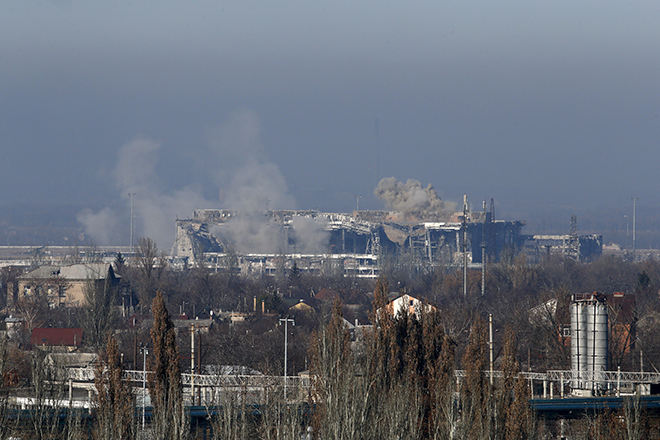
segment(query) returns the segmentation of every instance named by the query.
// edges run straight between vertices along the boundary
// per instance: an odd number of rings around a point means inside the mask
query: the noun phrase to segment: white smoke
[[[102,244],[108,244],[117,239],[117,233],[119,220],[115,212],[111,208],[107,207],[96,213],[89,209],[85,209],[78,213],[76,218],[78,222],[84,225],[85,233],[93,237],[96,242]]]
[[[292,221],[293,233],[296,247],[295,252],[305,254],[318,254],[328,252],[328,247],[330,235],[326,228],[327,223],[324,219],[298,216],[293,216]]]
[[[260,140],[260,121],[258,115],[251,110],[243,109],[231,115],[226,122],[209,134],[209,160],[216,164],[215,176],[224,208],[236,210],[245,213],[254,213],[269,209],[295,209],[295,200],[289,193],[285,179],[278,166],[268,160],[264,147]]]
[[[284,237],[279,226],[258,213],[241,214],[230,221],[221,225],[213,227],[210,232],[217,237],[223,242],[228,243],[240,253],[283,253],[286,249]]]
[[[133,198],[134,220],[134,243],[139,236],[152,238],[158,245],[168,250],[174,239],[174,220],[178,217],[187,218],[195,207],[208,206],[210,202],[206,201],[199,192],[187,187],[164,194],[156,172],[156,166],[158,162],[158,153],[162,147],[160,143],[144,138],[137,138],[119,148],[117,164],[112,173],[120,198],[124,200],[128,212]],[[114,237],[124,237],[120,244],[126,244],[130,235],[128,225],[122,225],[114,210],[107,207],[96,214],[87,209],[78,214],[78,221],[84,226],[85,232],[100,244],[119,244],[111,241]],[[126,231],[122,233],[116,229],[121,225]]]
[[[430,183],[425,189],[418,180],[408,179],[405,184],[392,177],[388,178],[383,178],[378,184],[374,191],[375,196],[385,203],[388,209],[400,212],[439,212],[451,209],[450,205],[440,199]]]
[[[240,253],[278,253],[287,251],[287,243],[281,227],[264,214],[265,210],[286,209],[295,209],[295,201],[288,191],[285,179],[278,166],[268,161],[260,137],[260,122],[257,113],[244,109],[233,114],[228,121],[209,134],[210,155],[218,160],[218,170],[216,178],[224,208],[236,210],[240,215],[220,227],[212,228],[211,233],[220,236],[223,241],[229,241]]]
[[[240,110],[231,115],[226,122],[210,132],[207,148],[189,148],[189,156],[199,160],[194,173],[181,167],[180,173],[190,173],[191,184],[175,190],[165,190],[167,183],[166,178],[157,174],[159,155],[162,148],[161,143],[145,138],[137,138],[119,148],[117,164],[112,173],[114,184],[126,206],[126,211],[130,213],[131,197],[133,193],[134,222],[135,238],[142,236],[153,238],[161,248],[167,250],[173,244],[176,218],[190,218],[193,209],[219,207],[235,209],[245,213],[246,223],[233,225],[227,231],[239,249],[266,248],[273,252],[277,251],[279,240],[278,236],[259,213],[266,209],[286,209],[295,207],[294,199],[288,192],[284,177],[276,165],[268,161],[263,146],[260,141],[260,122],[258,116],[250,110]],[[105,208],[98,212],[86,209],[78,214],[77,219],[83,225],[85,233],[89,235],[100,245],[128,244],[129,226],[126,221],[131,215],[118,215],[115,209]],[[212,201],[205,198],[195,182],[196,174],[205,175],[217,184],[219,199]]]

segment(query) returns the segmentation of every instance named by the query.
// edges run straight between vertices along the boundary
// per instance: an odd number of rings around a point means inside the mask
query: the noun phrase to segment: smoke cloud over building
[[[418,212],[438,212],[453,209],[455,205],[442,201],[430,183],[425,189],[418,180],[408,179],[406,183],[399,181],[393,177],[389,177],[381,179],[374,191],[374,195],[379,199],[384,202],[387,208],[394,211],[405,212],[415,211]]]

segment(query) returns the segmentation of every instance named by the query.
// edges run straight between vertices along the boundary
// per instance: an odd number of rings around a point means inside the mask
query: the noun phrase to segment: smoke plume
[[[375,196],[385,203],[386,207],[390,210],[401,212],[438,212],[447,210],[452,208],[447,203],[440,199],[430,183],[425,189],[418,180],[408,179],[405,184],[392,177],[387,178],[383,178],[378,184],[374,191]]]
[[[118,217],[113,209],[107,207],[96,213],[89,208],[85,209],[78,213],[76,217],[78,222],[84,226],[85,233],[93,237],[97,243],[108,244],[119,238],[115,235],[118,231]]]
[[[328,251],[328,247],[330,235],[326,228],[327,223],[324,219],[299,216],[294,216],[292,220],[293,234],[295,245],[295,252],[303,254],[320,254]]]
[[[187,155],[198,160],[193,173],[181,166],[180,173],[189,175],[191,180],[186,186],[176,189],[167,189],[168,177],[159,175],[157,165],[161,154],[162,144],[151,139],[139,137],[119,148],[117,163],[111,175],[119,197],[126,205],[123,215],[116,214],[118,210],[107,207],[96,213],[87,208],[78,214],[77,219],[83,225],[85,233],[89,235],[99,244],[128,245],[131,197],[133,193],[134,225],[134,237],[151,237],[162,249],[169,249],[174,241],[175,218],[189,218],[194,209],[219,207],[235,209],[245,213],[246,224],[232,225],[229,232],[236,243],[251,249],[263,240],[267,244],[272,229],[257,212],[267,209],[293,208],[295,203],[287,188],[284,177],[276,165],[268,161],[260,140],[259,117],[249,110],[240,110],[231,115],[225,123],[212,131],[206,146],[190,147],[185,150]],[[210,200],[203,195],[200,182],[215,182],[217,200]],[[277,247],[277,238],[274,245],[265,247]]]

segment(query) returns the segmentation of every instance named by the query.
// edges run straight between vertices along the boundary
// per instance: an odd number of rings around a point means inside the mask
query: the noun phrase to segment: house
[[[82,306],[85,302],[85,290],[89,283],[100,283],[109,282],[113,288],[118,286],[120,277],[114,273],[112,265],[103,263],[89,263],[87,264],[77,264],[62,266],[49,265],[40,267],[18,277],[17,282],[17,291],[12,290],[10,303],[15,300],[19,300],[25,296],[46,294],[51,308],[63,306],[68,307]]]
[[[405,311],[409,315],[415,315],[418,319],[423,310],[427,313],[436,311],[436,308],[408,294],[404,294],[389,302],[385,307],[387,312],[397,318],[399,318]]]
[[[191,331],[192,328],[195,331],[203,334],[207,334],[213,325],[215,320],[212,317],[208,319],[174,319],[172,320],[177,333],[181,332],[185,333]]]
[[[44,348],[50,351],[54,351],[71,352],[82,346],[83,330],[79,328],[33,328],[31,336],[31,344],[36,347]]]
[[[292,306],[288,309],[288,313],[292,315],[300,314],[315,315],[317,311],[313,307],[305,303],[302,298],[298,303]]]

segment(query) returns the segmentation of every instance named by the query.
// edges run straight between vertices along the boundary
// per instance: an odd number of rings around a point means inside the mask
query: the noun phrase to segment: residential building
[[[85,302],[85,288],[91,283],[102,283],[109,282],[114,289],[119,283],[120,277],[114,273],[112,265],[105,263],[90,263],[86,264],[77,264],[62,266],[49,265],[40,267],[18,277],[16,289],[8,290],[8,303],[11,304],[25,296],[45,294],[51,307],[70,307],[83,306]]]

